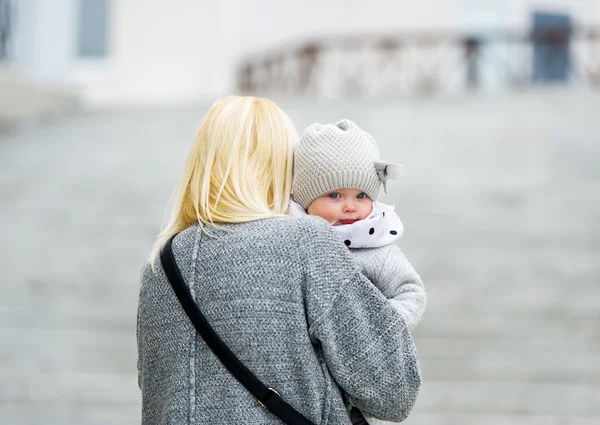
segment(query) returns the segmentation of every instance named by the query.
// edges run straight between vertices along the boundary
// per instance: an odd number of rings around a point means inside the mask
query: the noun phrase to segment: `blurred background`
[[[338,0],[287,2],[271,0],[0,0],[0,295],[0,424],[139,424],[141,399],[137,385],[135,323],[140,268],[164,220],[165,211],[199,122],[213,101],[228,94],[254,94],[271,98],[288,113],[300,131],[309,123],[351,118],[378,140],[383,159],[404,164],[404,176],[391,184],[382,201],[395,204],[406,228],[400,245],[424,280],[429,296],[428,312],[414,335],[420,354],[424,381],[418,403],[406,423],[416,425],[491,424],[598,425],[600,417],[600,0],[423,0],[418,2]]]

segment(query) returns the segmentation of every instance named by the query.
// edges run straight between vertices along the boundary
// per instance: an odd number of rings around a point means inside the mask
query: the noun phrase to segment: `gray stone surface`
[[[0,131],[8,130],[21,127],[33,122],[41,122],[80,108],[80,97],[77,88],[62,85],[30,81],[20,77],[18,73],[0,61]]]
[[[600,224],[600,93],[551,89],[515,94],[361,102],[278,101],[300,129],[311,122],[351,118],[378,139],[384,158],[405,164],[405,175],[400,182],[392,182],[383,200],[395,204],[406,227],[401,246],[422,276],[429,294],[429,310],[415,334],[422,361],[424,384],[418,403],[407,424],[436,425],[504,424],[543,425],[590,425],[600,423]],[[166,205],[181,171],[191,139],[207,105],[174,108],[83,113],[0,136],[0,342],[0,424],[130,424],[139,422],[140,399],[136,373],[135,320],[139,269],[163,221]]]

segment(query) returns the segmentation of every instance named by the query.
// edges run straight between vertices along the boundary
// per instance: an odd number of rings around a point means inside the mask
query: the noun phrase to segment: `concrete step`
[[[314,121],[329,122],[347,116],[375,134],[385,158],[406,164],[406,174],[381,200],[396,204],[406,228],[400,245],[424,280],[429,296],[428,311],[415,333],[424,378],[423,389],[407,425],[595,425],[600,423],[600,284],[600,229],[597,218],[600,211],[598,153],[600,93],[538,93],[497,97],[349,105],[300,102],[279,102],[300,128]],[[0,424],[120,425],[139,423],[140,403],[136,372],[135,321],[140,267],[155,238],[193,135],[207,105],[176,109],[85,112],[0,137],[0,233],[5,240],[0,261]]]
[[[29,122],[33,122],[49,118],[79,107],[79,96],[77,90],[73,88],[54,84],[34,82],[19,77],[10,70],[0,67],[0,130],[22,125]]]

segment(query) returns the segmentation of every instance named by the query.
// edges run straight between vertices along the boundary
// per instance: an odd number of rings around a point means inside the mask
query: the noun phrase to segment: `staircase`
[[[18,76],[11,70],[0,66],[0,130],[7,129],[27,123],[37,121],[61,114],[66,111],[77,108],[79,104],[79,98],[77,90],[73,88],[35,82],[30,81]]]

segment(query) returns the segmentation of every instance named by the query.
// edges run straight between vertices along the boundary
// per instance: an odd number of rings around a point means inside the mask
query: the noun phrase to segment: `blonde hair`
[[[286,114],[270,101],[262,98],[231,96],[215,102],[202,120],[189,153],[183,174],[166,227],[161,232],[150,256],[150,261],[153,266],[162,247],[172,236],[198,222],[205,232],[207,227],[218,227],[218,223],[238,223],[261,219],[286,216],[291,191],[293,158],[293,150],[298,138],[295,128]]]

